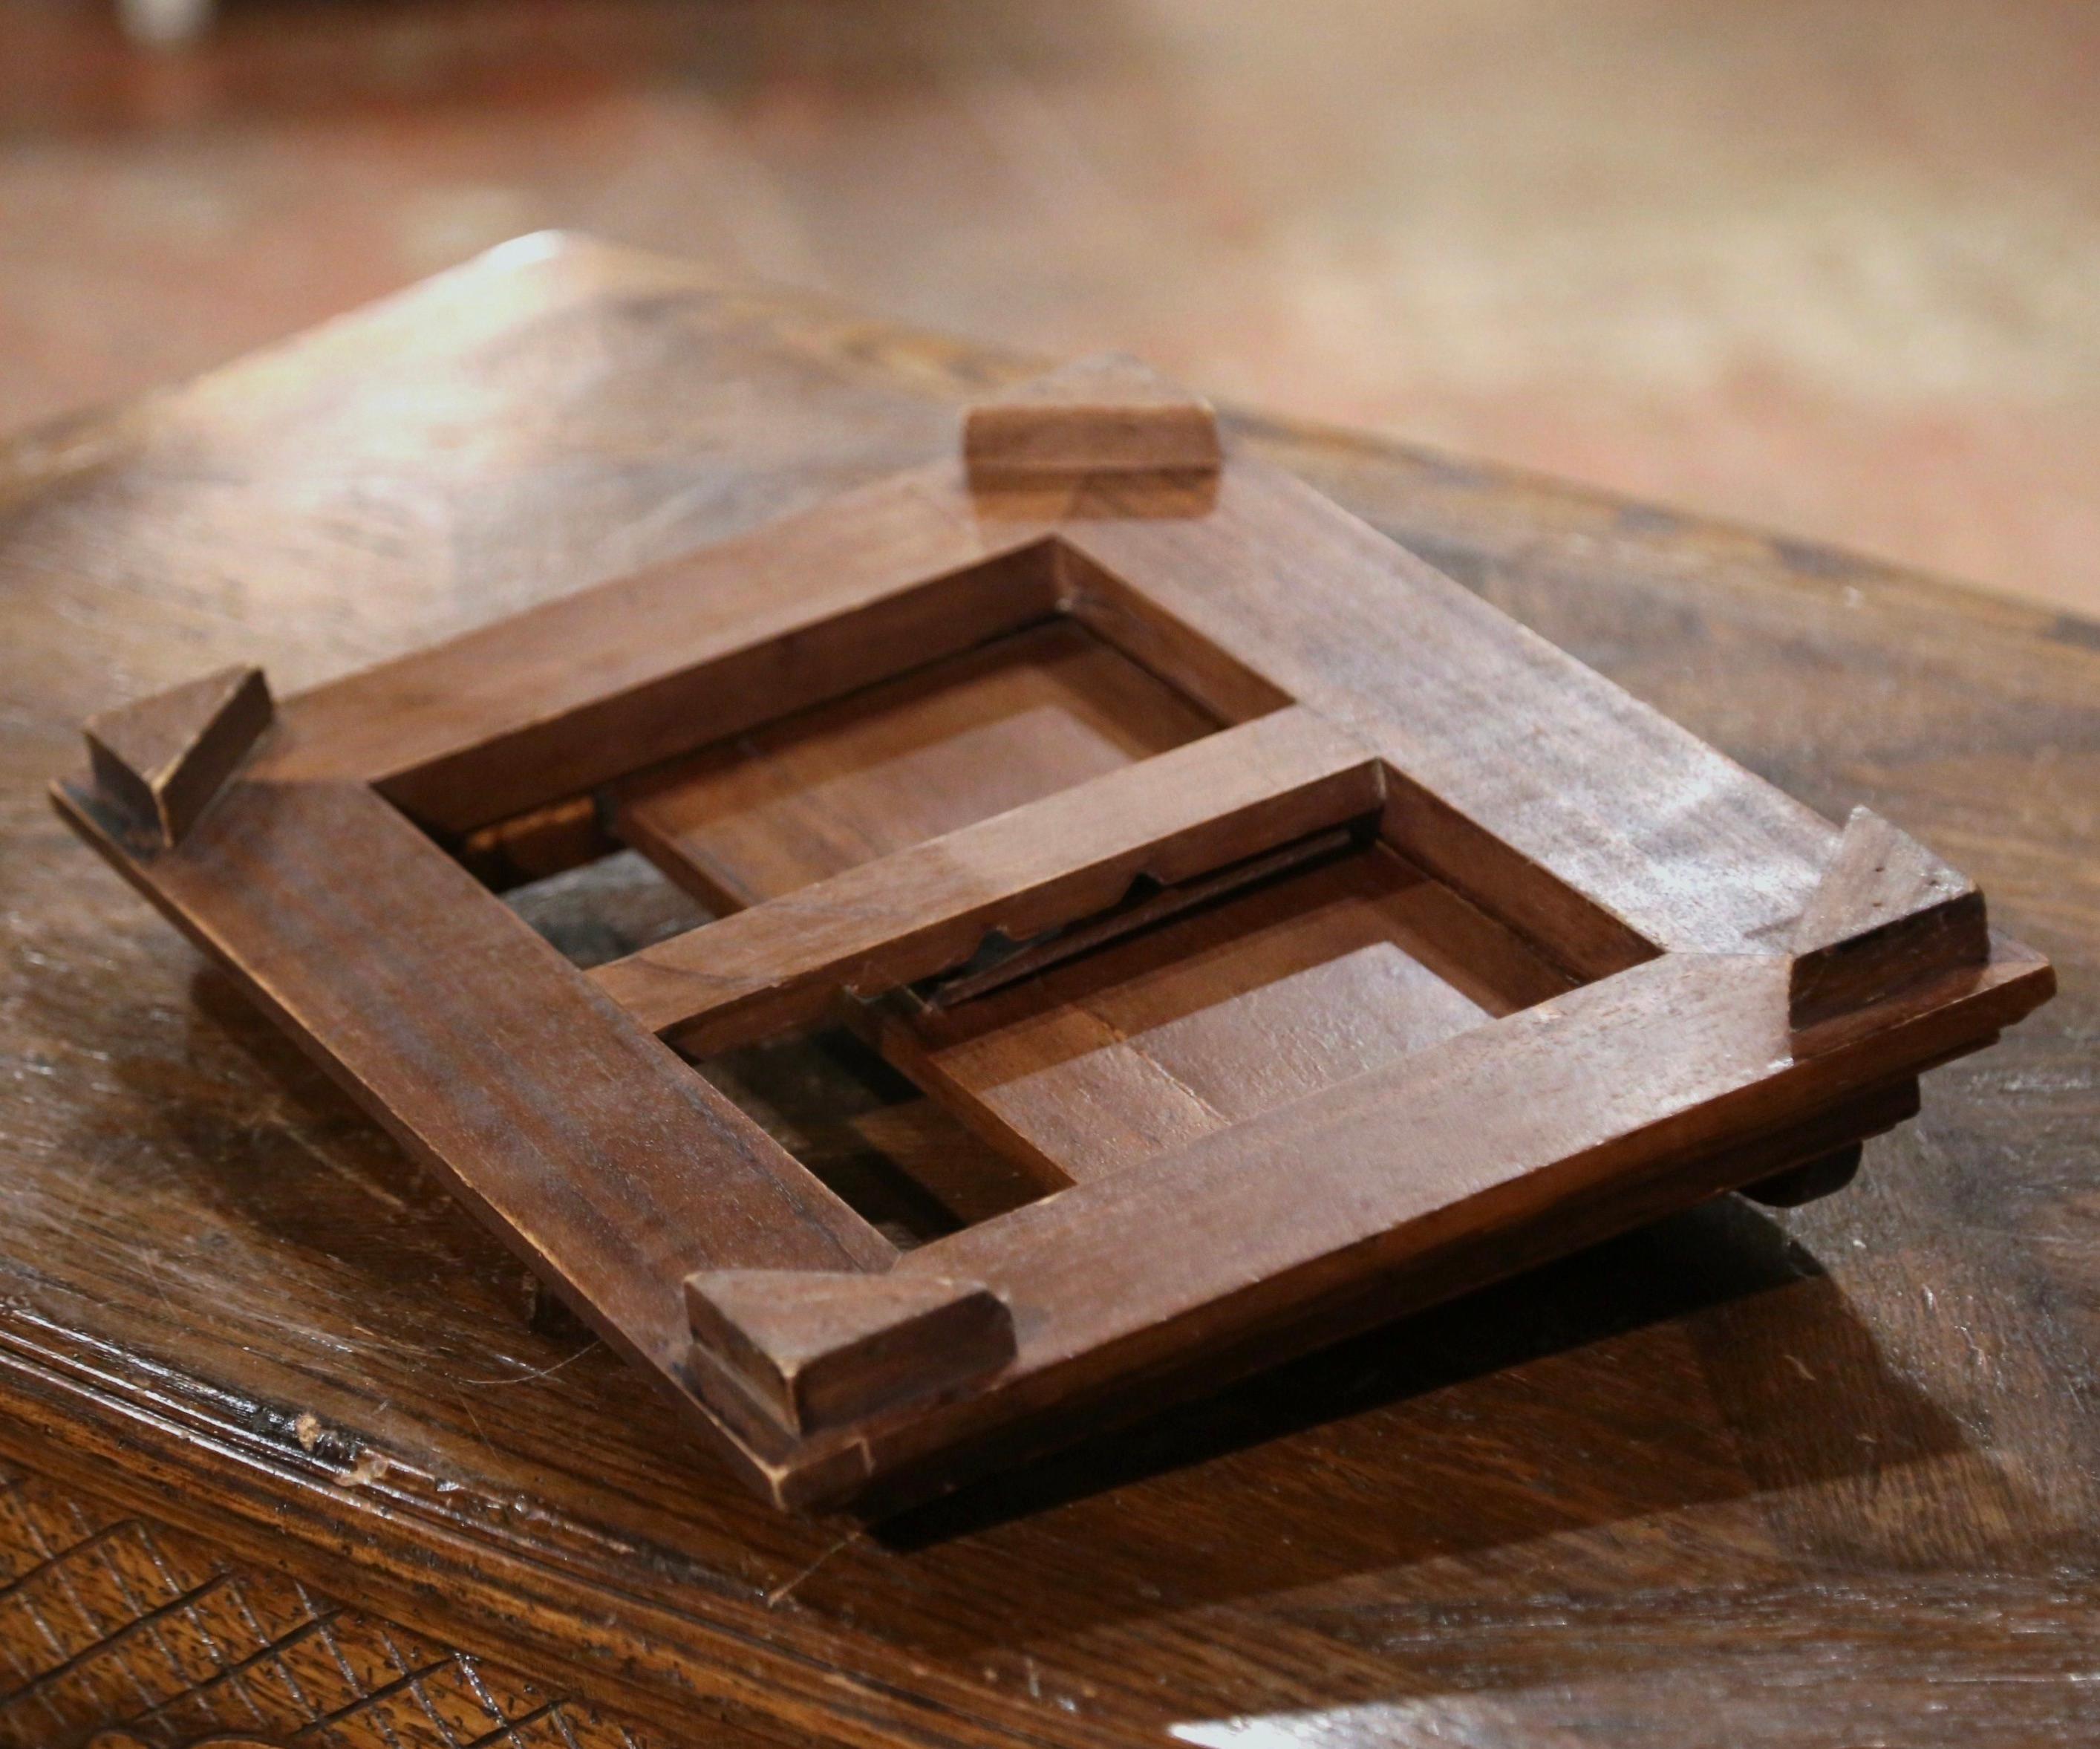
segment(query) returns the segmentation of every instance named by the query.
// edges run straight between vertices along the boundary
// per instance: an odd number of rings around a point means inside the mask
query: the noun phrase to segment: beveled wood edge
[[[849,1424],[876,1412],[938,1393],[957,1393],[1010,1363],[1016,1351],[1011,1314],[1004,1301],[982,1284],[933,1275],[745,1270],[703,1271],[687,1277],[683,1288],[693,1335],[692,1373],[702,1399],[712,1402],[717,1383],[729,1385],[738,1417],[756,1407],[790,1436],[832,1424]]]
[[[964,414],[961,449],[973,485],[1042,480],[1105,471],[1132,475],[1214,470],[1222,458],[1215,414],[1206,400],[1127,354],[1102,354],[1076,360],[973,405]]]
[[[178,843],[272,724],[275,704],[262,669],[251,665],[234,665],[191,682],[98,713],[87,720],[82,730],[95,782],[146,844],[165,848]]]
[[[1791,962],[1789,1012],[1797,1034],[1889,999],[1912,986],[1959,968],[1988,962],[1991,950],[1986,902],[1973,881],[1872,810],[1855,806],[1845,824],[1836,854],[1789,939]]]

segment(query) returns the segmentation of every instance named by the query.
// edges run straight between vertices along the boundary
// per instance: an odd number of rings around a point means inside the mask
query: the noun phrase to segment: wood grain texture
[[[1140,1159],[1163,1147],[1568,987],[1571,981],[1510,933],[1388,853],[1329,865],[1149,930],[1144,940],[1066,965],[1043,981],[951,1006],[948,992],[984,983],[968,979],[876,1023],[884,1050],[1049,1187]],[[830,877],[1091,780],[1214,726],[1185,700],[1068,621],[998,643],[619,787],[615,829],[710,906],[733,909],[802,890]],[[994,978],[1069,951],[1063,939],[994,970]],[[862,920],[865,903],[839,908]],[[891,876],[889,890],[916,890]]]
[[[1071,621],[1061,618],[775,723],[613,787],[609,811],[619,834],[711,908],[730,910],[758,903],[1054,793],[1211,732],[1220,722]]]
[[[2066,993],[1989,1053],[1930,1075],[1920,1122],[1876,1144],[1846,1195],[1779,1217],[1716,1203],[870,1532],[785,1522],[746,1499],[710,1458],[669,1447],[643,1385],[603,1351],[525,1332],[514,1314],[514,1266],[245,1002],[71,845],[36,793],[92,708],[245,657],[293,688],[797,508],[951,442],[957,409],[1029,369],[815,304],[724,293],[686,268],[579,244],[506,256],[155,403],[8,451],[0,543],[15,709],[0,727],[7,919],[0,1445],[364,1609],[581,1691],[674,1742],[740,1729],[775,1742],[1099,1742],[1286,1729],[1326,1741],[1656,1745],[2056,1742],[2093,1734],[2089,1651],[2100,1597],[2093,1415],[2077,1382],[2099,1304],[2083,1208],[2100,1160],[2091,1046],[2100,945],[2100,848],[2085,798],[2100,776],[2100,641],[2089,629],[1846,558],[1389,446],[1240,420],[1238,441],[1280,461],[1830,819],[1863,801],[1936,847],[1990,891],[1996,917],[2058,960]],[[501,446],[441,442],[450,413],[465,399],[506,434]]]
[[[911,1253],[897,1267],[982,1281],[1015,1310],[1021,1336],[1014,1363],[986,1387],[985,1402],[1005,1410],[987,1438],[997,1450],[1026,1451],[1041,1424],[1082,1407],[1114,1415],[1132,1398],[1134,1371],[1160,1397],[1217,1380],[1370,1322],[1366,1311],[1427,1304],[1455,1278],[1471,1284],[1551,1257],[1639,1216],[1658,1217],[1825,1153],[1795,1138],[1823,1112],[1842,1129],[1846,1103],[1884,1084],[1891,1045],[1926,1058],[1959,1047],[1979,1002],[2008,1025],[2047,996],[2049,968],[2030,954],[2005,952],[1972,987],[1943,992],[1899,1027],[1772,1071],[1787,1051],[1787,961],[1778,957],[1667,956],[1162,1154],[1138,1171],[1111,1173]],[[993,1419],[968,1402],[866,1433],[876,1473],[938,1468],[948,1442]],[[1171,1247],[1115,1243],[1131,1233],[1174,1234]]]
[[[684,1292],[695,1342],[695,1367],[710,1363],[700,1386],[725,1381],[793,1432],[848,1422],[935,1392],[959,1389],[1010,1362],[1015,1352],[1011,1315],[1004,1303],[980,1284],[922,1274],[917,1275],[739,1270],[703,1272],[687,1278]]]
[[[989,541],[956,509],[951,463],[920,479],[907,474],[838,497],[785,525],[574,594],[300,696],[284,711],[285,735],[263,769],[284,781],[335,778],[373,782],[419,820],[461,833],[559,800],[651,763],[1043,617],[1052,604],[1051,568],[1028,531],[1006,528]]]
[[[1200,517],[1089,517],[1083,494],[1069,542],[1105,569],[1083,585],[1137,612],[1114,578],[1142,588],[1165,612],[1227,654],[1255,660],[1296,699],[1339,723],[1357,727],[1427,794],[1396,793],[1386,828],[1400,849],[1464,890],[1481,886],[1445,817],[1471,820],[1546,876],[1537,894],[1499,874],[1492,890],[1497,908],[1593,975],[1625,964],[1612,926],[1665,948],[1714,952],[1757,951],[1800,912],[1830,854],[1835,831],[1822,819],[1540,638],[1509,630],[1489,607],[1289,474],[1255,463],[1227,470]],[[1088,489],[1105,514],[1127,489],[1104,481]],[[1567,889],[1590,900],[1571,912]]]

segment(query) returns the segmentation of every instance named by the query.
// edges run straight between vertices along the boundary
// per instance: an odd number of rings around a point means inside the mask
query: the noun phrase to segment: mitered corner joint
[[[1974,882],[1893,824],[1864,807],[1857,807],[1846,821],[1833,859],[1795,927],[1789,946],[1789,1019],[1795,1032],[1896,997],[1963,969],[1985,966],[1991,955],[1985,899]]]
[[[262,669],[238,665],[90,718],[83,727],[96,792],[135,833],[157,848],[170,848],[179,843],[256,744],[273,721],[274,704]]]

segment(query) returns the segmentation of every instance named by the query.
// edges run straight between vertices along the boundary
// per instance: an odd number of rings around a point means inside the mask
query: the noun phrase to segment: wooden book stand
[[[1221,449],[1209,409],[1122,360],[1079,365],[968,416],[960,452],[748,536],[274,704],[257,670],[227,672],[91,721],[89,770],[55,786],[64,816],[505,1239],[558,1299],[657,1379],[755,1483],[786,1506],[880,1508],[1731,1188],[1793,1203],[1844,1184],[1866,1137],[1913,1113],[1920,1071],[1982,1046],[2052,993],[2046,961],[1990,933],[1974,886],[1864,810],[1837,830],[1282,472]],[[1022,1188],[989,1217],[902,1250],[686,1062],[841,1018],[1002,1155]],[[585,972],[557,952],[492,890],[625,846],[718,912],[716,920]]]

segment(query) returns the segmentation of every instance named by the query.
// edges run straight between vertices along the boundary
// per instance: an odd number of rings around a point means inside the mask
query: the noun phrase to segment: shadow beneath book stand
[[[1092,1543],[1097,1564],[1084,1588],[1031,1595],[1027,1606],[1043,1632],[1301,1588],[1454,1557],[1480,1560],[1507,1546],[1635,1522],[1692,1504],[1725,1502],[1950,1455],[1968,1444],[1959,1424],[1884,1363],[1871,1333],[1820,1264],[1776,1221],[1740,1199],[1727,1196],[1511,1280],[1395,1323],[889,1520],[872,1532],[887,1550],[935,1562],[1052,1539]],[[1131,1491],[1171,1494],[1180,1506],[1118,1513],[1115,1502]],[[1238,1527],[1230,1549],[1198,1550],[1214,1526]]]

